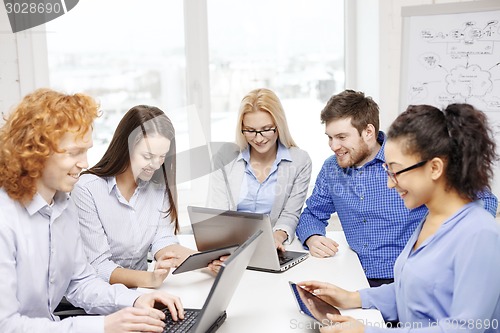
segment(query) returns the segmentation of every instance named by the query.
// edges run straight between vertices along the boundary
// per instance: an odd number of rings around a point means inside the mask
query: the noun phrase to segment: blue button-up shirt
[[[248,148],[241,152],[239,159],[243,159],[246,163],[242,186],[241,187],[239,201],[237,207],[237,211],[258,213],[265,214],[269,214],[274,203],[275,193],[275,189],[277,181],[277,170],[279,165],[282,160],[292,161],[288,148],[287,148],[278,141],[278,146],[276,158],[266,179],[261,184],[258,180],[250,164],[250,152]]]
[[[379,132],[377,140],[381,144],[381,148],[373,160],[358,168],[342,168],[338,165],[335,154],[326,160],[317,178],[313,192],[306,202],[306,207],[300,217],[296,232],[299,239],[305,246],[305,242],[311,235],[325,235],[328,221],[333,213],[337,212],[347,240],[350,247],[357,253],[367,278],[372,279],[382,279],[393,278],[393,267],[395,261],[419,223],[427,212],[427,208],[423,206],[411,210],[407,209],[396,191],[387,187],[387,176],[382,166],[385,160],[384,154],[385,136],[383,132]],[[488,211],[495,216],[498,202],[493,194],[484,192],[480,194]]]

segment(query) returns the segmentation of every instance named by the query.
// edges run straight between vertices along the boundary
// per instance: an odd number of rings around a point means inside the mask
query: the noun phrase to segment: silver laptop
[[[263,232],[258,230],[239,246],[236,250],[222,265],[205,302],[202,309],[185,309],[185,319],[174,322],[167,308],[163,310],[166,315],[164,332],[183,332],[196,333],[215,332],[222,324],[226,318],[226,309],[237,287],[246,268],[258,245]]]
[[[270,220],[268,214],[262,214],[220,210],[203,207],[188,206],[188,211],[197,247],[199,251],[204,251],[242,243],[257,230],[263,230],[263,235],[261,238],[260,243],[251,260],[248,268],[251,269],[269,272],[283,272],[309,257],[307,252],[286,251],[282,252],[276,249]]]

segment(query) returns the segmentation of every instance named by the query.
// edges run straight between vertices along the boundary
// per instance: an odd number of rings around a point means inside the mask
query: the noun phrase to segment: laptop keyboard
[[[185,310],[184,319],[175,321],[172,318],[170,313],[167,308],[162,311],[165,313],[166,317],[164,321],[166,325],[162,333],[181,332],[188,332],[193,326],[196,322],[196,318],[197,318],[200,312],[199,310]]]
[[[280,264],[281,265],[283,265],[293,260],[293,257],[291,257],[287,256],[284,252],[280,251],[278,251],[278,256]]]

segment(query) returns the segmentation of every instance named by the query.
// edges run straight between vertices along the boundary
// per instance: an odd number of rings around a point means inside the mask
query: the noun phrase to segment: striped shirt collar
[[[116,176],[112,176],[108,177],[105,177],[107,183],[108,189],[108,193],[110,194],[116,186],[117,188]],[[147,186],[149,182],[138,179],[138,188],[141,189],[146,186]]]
[[[36,193],[32,200],[25,206],[28,213],[31,217],[33,215],[45,207],[51,208],[56,208],[62,212],[67,207],[69,198],[69,194],[64,192],[57,191],[53,199],[55,204],[51,207],[49,205],[42,197],[39,193]]]

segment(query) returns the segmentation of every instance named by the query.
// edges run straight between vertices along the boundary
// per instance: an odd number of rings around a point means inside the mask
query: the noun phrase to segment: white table
[[[357,256],[348,246],[342,231],[328,232],[328,237],[332,238],[340,244],[339,251],[334,257],[321,259],[312,256],[283,273],[271,273],[246,270],[227,310],[227,319],[217,332],[223,333],[228,332],[310,332],[315,327],[312,320],[299,313],[287,281],[298,282],[308,280],[327,281],[348,290],[357,290],[369,286]],[[185,308],[202,308],[214,280],[213,275],[203,269],[180,274],[168,276],[160,289],[179,296]],[[355,310],[341,310],[342,314],[351,316],[372,324],[383,325],[383,320],[379,311],[371,310],[353,309]],[[179,235],[181,244],[196,249],[192,235]],[[303,251],[302,246],[298,241],[294,241],[287,249]]]

